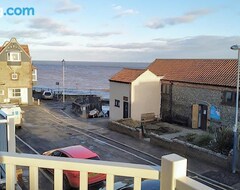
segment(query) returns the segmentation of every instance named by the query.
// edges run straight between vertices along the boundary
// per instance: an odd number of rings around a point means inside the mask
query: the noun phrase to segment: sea
[[[130,68],[143,69],[147,67],[150,63],[142,62],[98,62],[76,61],[65,61],[64,64],[60,61],[33,61],[33,66],[37,67],[38,77],[37,85],[34,86],[34,89],[38,91],[43,90],[50,90],[58,92],[63,90],[63,69],[64,67],[64,72],[65,94],[74,95],[87,94],[94,94],[102,97],[108,99],[109,97],[109,79],[115,74],[124,68]]]

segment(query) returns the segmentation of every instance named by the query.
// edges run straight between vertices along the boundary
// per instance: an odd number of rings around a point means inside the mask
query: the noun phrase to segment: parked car
[[[53,99],[53,93],[50,91],[44,91],[42,95],[42,99],[51,100]]]
[[[96,160],[100,160],[100,157],[94,152],[80,145],[75,145],[77,146],[72,146],[61,148],[56,149],[48,151],[43,153],[43,155],[50,156],[64,157],[71,158],[87,159]],[[64,188],[66,190],[67,190],[73,187],[74,188],[79,188],[79,183],[80,183],[79,179],[80,177],[80,173],[77,171],[71,171],[65,170],[63,171],[64,177],[64,182],[63,180]],[[100,183],[105,181],[106,180],[106,176],[105,174],[95,173],[89,173],[88,180],[88,184],[91,185]],[[49,169],[49,170],[52,174],[53,172],[54,171]]]
[[[9,104],[0,104],[0,113],[4,112],[7,116],[13,116],[14,118],[15,127],[17,128],[21,128],[22,127],[23,119],[23,115],[24,111],[22,111],[20,106],[19,105]]]
[[[160,190],[160,181],[158,180],[144,180],[143,182],[142,180],[141,186],[141,190]],[[132,183],[131,185],[125,186],[121,188],[117,189],[118,190],[133,190],[134,188]]]

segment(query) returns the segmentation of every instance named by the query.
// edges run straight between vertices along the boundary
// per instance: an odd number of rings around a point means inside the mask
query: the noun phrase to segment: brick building
[[[16,38],[12,38],[11,40],[4,43],[0,48],[0,103],[7,103],[9,102],[23,104],[32,104],[32,86],[36,83],[37,79],[37,69],[33,66],[29,50],[28,45],[21,45],[17,42]]]

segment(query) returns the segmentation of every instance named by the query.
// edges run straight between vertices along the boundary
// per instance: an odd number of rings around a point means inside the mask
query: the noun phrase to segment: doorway
[[[193,104],[192,109],[192,128],[199,128],[203,130],[206,130],[207,129],[208,109],[208,105],[202,104]]]
[[[128,107],[128,102],[123,102],[123,118],[128,118],[129,114],[128,113],[128,109],[129,105]]]
[[[198,120],[198,128],[202,128],[200,129],[205,130],[207,129],[207,120],[208,110],[208,106],[201,104],[199,104]]]

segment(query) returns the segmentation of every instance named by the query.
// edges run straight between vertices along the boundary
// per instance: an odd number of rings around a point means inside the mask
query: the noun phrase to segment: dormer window
[[[20,62],[21,60],[21,53],[19,52],[8,52],[7,55],[7,60],[11,62]]]
[[[11,77],[12,75],[12,80],[18,80],[18,74],[16,73],[12,73]]]

